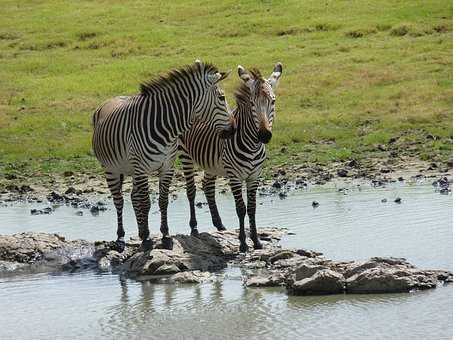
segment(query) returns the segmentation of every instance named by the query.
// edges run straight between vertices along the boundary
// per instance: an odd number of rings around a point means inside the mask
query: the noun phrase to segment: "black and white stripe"
[[[135,213],[142,245],[146,249],[153,247],[149,238],[148,218],[150,207],[148,184],[148,174],[158,171],[161,185],[159,204],[165,215],[161,228],[164,238],[164,245],[171,246],[171,241],[166,223],[166,211],[168,203],[168,188],[173,172],[173,163],[177,148],[177,138],[191,127],[195,121],[205,122],[218,135],[224,137],[233,132],[230,113],[223,93],[217,84],[229,74],[219,72],[215,66],[197,61],[192,65],[171,71],[167,75],[141,85],[141,92],[135,96],[114,98],[101,105],[94,114],[93,119],[94,130],[93,139],[94,153],[104,168],[107,181],[117,212],[117,244],[120,251],[124,249],[124,231],[122,217],[123,202],[122,185],[125,176],[133,176],[132,202]]]
[[[181,160],[186,181],[187,194],[190,206],[190,225],[193,236],[198,234],[194,203],[195,199],[194,164],[202,168],[205,173],[203,180],[203,188],[210,210],[214,226],[219,230],[225,230],[218,212],[215,200],[215,181],[217,176],[227,177],[233,193],[240,226],[240,251],[247,251],[244,219],[247,212],[249,217],[251,236],[255,249],[262,248],[257,235],[255,216],[256,206],[256,194],[258,182],[266,155],[264,144],[268,143],[272,135],[272,127],[275,111],[275,97],[274,92],[282,72],[282,63],[277,63],[269,79],[264,79],[256,69],[248,72],[239,65],[238,72],[243,83],[235,94],[237,108],[233,111],[236,127],[236,132],[230,140],[221,140],[212,128],[203,122],[196,123],[180,139]],[[244,202],[242,195],[242,182],[246,182],[247,194],[247,207]]]

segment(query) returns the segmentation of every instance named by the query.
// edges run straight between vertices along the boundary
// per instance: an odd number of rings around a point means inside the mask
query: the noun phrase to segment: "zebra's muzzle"
[[[272,137],[272,133],[270,130],[264,129],[260,129],[258,132],[258,138],[262,143],[266,144],[270,141]]]

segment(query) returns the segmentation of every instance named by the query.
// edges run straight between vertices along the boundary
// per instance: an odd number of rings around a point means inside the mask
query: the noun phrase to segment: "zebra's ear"
[[[213,84],[215,84],[223,80],[228,77],[231,72],[232,71],[228,71],[226,72],[218,72],[214,74],[211,74],[207,77],[209,77],[209,81]]]
[[[196,64],[200,64],[203,62],[199,59],[196,59],[195,62]]]
[[[274,90],[275,90],[278,85],[279,78],[281,77],[282,71],[282,63],[278,62],[274,67],[274,69],[268,80]]]
[[[251,88],[253,83],[253,78],[245,69],[245,68],[240,65],[238,65],[238,74],[242,81],[243,79],[244,83]]]
[[[218,81],[218,82],[223,80],[227,78],[231,73],[231,70],[229,70],[225,72],[220,72],[220,76],[221,75]]]

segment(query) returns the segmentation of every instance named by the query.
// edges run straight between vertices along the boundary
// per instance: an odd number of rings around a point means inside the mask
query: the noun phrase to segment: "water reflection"
[[[37,339],[57,338],[76,339],[149,339],[175,338],[218,339],[308,339],[331,338],[340,339],[363,338],[453,338],[453,306],[453,285],[435,290],[408,294],[374,295],[343,295],[312,297],[287,296],[282,289],[260,289],[244,288],[239,268],[230,268],[219,274],[219,280],[201,285],[158,284],[133,281],[118,275],[93,272],[24,275],[0,278],[0,305],[5,312],[0,314],[0,339],[29,339],[31,334]],[[398,187],[359,190],[353,187],[345,194],[336,190],[316,190],[290,194],[286,200],[270,197],[260,197],[257,215],[260,225],[277,225],[286,226],[297,235],[285,237],[284,246],[309,248],[322,251],[329,257],[337,259],[350,259],[391,255],[404,257],[422,267],[453,269],[453,231],[451,224],[452,196],[436,194],[430,186]],[[17,205],[0,209],[3,234],[27,230],[58,232],[70,238],[111,239],[115,211],[111,210],[95,218],[91,216],[75,217],[73,209],[62,207],[49,216],[29,216],[30,205]],[[183,194],[172,203],[170,219],[173,232],[187,233],[187,206]],[[221,194],[218,199],[226,225],[232,227],[237,225],[232,198]],[[200,229],[207,230],[211,224],[207,208],[202,208],[199,214]],[[136,230],[131,206],[125,211],[129,234],[134,234]],[[395,196],[401,196],[404,202],[399,205],[392,202]],[[310,207],[313,199],[321,203],[317,210]],[[387,203],[381,203],[381,198],[389,198]]]

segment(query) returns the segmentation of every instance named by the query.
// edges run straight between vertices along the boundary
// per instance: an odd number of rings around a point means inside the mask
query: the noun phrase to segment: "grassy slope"
[[[137,1],[129,1],[126,7],[122,1],[18,1],[3,0],[0,30],[0,172],[21,171],[60,171],[71,168],[93,171],[99,170],[90,150],[90,115],[100,102],[114,95],[136,93],[139,82],[172,67],[192,62],[197,57],[215,62],[221,68],[235,68],[237,64],[256,66],[268,74],[276,61],[283,61],[284,72],[278,93],[278,109],[270,155],[271,163],[313,161],[324,162],[381,155],[375,145],[387,143],[391,137],[402,136],[402,150],[427,159],[449,159],[453,149],[453,2],[447,0],[427,1],[367,1],[363,0],[313,1],[243,1],[240,5],[233,1]],[[227,93],[231,94],[238,81],[235,74],[224,83]],[[438,140],[425,140],[427,133],[437,136]],[[279,152],[284,145],[287,153]]]

